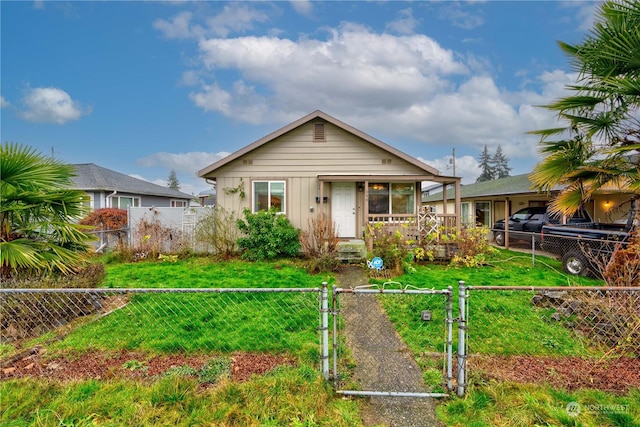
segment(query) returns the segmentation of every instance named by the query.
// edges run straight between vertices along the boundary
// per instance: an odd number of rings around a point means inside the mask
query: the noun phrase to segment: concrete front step
[[[365,259],[367,254],[367,249],[364,241],[359,239],[351,239],[353,240],[342,241],[338,242],[337,247],[337,258],[344,262],[359,262]]]

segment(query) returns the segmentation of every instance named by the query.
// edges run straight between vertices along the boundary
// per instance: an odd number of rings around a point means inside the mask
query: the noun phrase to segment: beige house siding
[[[285,213],[294,226],[303,230],[308,228],[309,220],[323,214],[340,227],[342,238],[361,237],[367,223],[381,221],[390,227],[399,227],[401,223],[415,221],[418,207],[421,200],[421,181],[432,181],[459,188],[460,178],[441,176],[437,170],[398,150],[320,111],[316,111],[254,142],[199,171],[198,175],[211,181],[215,181],[218,206],[242,216],[242,211],[254,205],[252,191],[255,180],[282,181],[286,182]],[[369,211],[369,183],[409,183],[415,186],[414,212],[375,214]],[[452,208],[445,216],[447,220],[459,226],[459,219]],[[336,193],[336,202],[332,202],[332,188],[341,190]],[[394,202],[390,193],[390,212]],[[352,213],[355,217],[351,223]]]
[[[221,167],[216,172],[218,205],[239,212],[252,206],[252,180],[284,180],[286,184],[286,213],[294,226],[303,229],[307,228],[309,212],[324,208],[326,214],[330,214],[331,204],[331,184],[326,182],[322,194],[329,199],[327,203],[316,203],[316,197],[320,197],[317,176],[321,174],[371,174],[396,175],[401,179],[403,175],[414,175],[425,174],[423,170],[388,152],[372,145],[330,123],[325,123],[326,142],[313,142],[314,122],[309,122]],[[362,212],[364,200],[362,193],[356,193],[357,209]],[[243,182],[245,196],[244,200],[240,200],[240,192],[232,192]],[[363,225],[359,213],[358,217],[357,230],[361,229]],[[369,182],[376,182],[376,177],[372,176]]]

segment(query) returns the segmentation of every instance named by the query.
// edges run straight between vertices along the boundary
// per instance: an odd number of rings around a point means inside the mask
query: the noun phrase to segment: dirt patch
[[[210,355],[190,355],[176,354],[153,356],[140,352],[125,351],[114,353],[99,352],[95,351],[76,356],[45,357],[45,350],[37,350],[32,354],[24,357],[2,368],[0,375],[0,380],[28,377],[43,377],[56,380],[78,380],[91,378],[98,379],[120,378],[141,379],[157,377],[172,369],[188,367],[196,371],[201,369],[215,357]],[[284,365],[291,366],[296,364],[290,356],[239,352],[230,355],[230,378],[235,381],[247,381],[253,374],[260,375],[266,373],[278,366]]]
[[[478,376],[493,380],[535,384],[548,384],[554,387],[571,391],[583,388],[588,388],[617,393],[624,393],[633,388],[640,388],[640,358],[622,357],[604,360],[584,359],[577,357],[525,356],[488,356],[472,355],[468,361],[469,374],[473,377]]]

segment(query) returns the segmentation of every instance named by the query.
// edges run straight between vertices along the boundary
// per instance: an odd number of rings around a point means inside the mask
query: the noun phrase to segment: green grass
[[[0,392],[3,410],[0,416],[0,424],[7,427],[28,426],[91,426],[96,425],[125,426],[183,426],[206,425],[233,426],[334,426],[362,426],[355,401],[334,398],[329,387],[314,369],[306,367],[298,368],[280,367],[268,374],[243,383],[221,382],[216,388],[202,388],[197,381],[178,375],[170,375],[149,383],[120,380],[90,380],[67,383],[31,380],[0,381]]]
[[[453,398],[438,406],[437,411],[438,417],[448,426],[462,427],[527,426],[624,427],[640,427],[640,389],[633,390],[627,395],[620,396],[593,390],[581,390],[569,393],[542,385],[529,385],[501,382],[488,384],[471,388],[464,398]],[[577,414],[567,410],[567,405],[573,402],[579,403],[581,411]]]
[[[60,383],[38,380],[0,381],[3,411],[0,424],[10,426],[37,425],[144,425],[333,426],[362,426],[356,400],[337,399],[312,366],[317,359],[317,299],[310,294],[136,294],[127,306],[93,323],[81,327],[50,348],[48,354],[63,352],[75,353],[84,349],[138,349],[153,353],[210,351],[222,354],[238,350],[284,352],[297,356],[301,363],[297,368],[283,367],[242,384],[226,380],[223,365],[199,373],[181,366],[152,381],[100,380]],[[438,416],[447,426],[542,425],[590,426],[640,426],[640,390],[619,396],[586,389],[571,393],[541,385],[480,382],[472,385],[466,397],[443,400],[438,406]],[[485,354],[578,355],[586,357],[600,353],[559,324],[542,320],[546,313],[530,304],[531,293],[474,291],[471,295],[469,319],[471,351]],[[330,274],[310,276],[296,262],[248,263],[239,261],[213,262],[205,258],[193,258],[172,263],[144,262],[129,264],[108,264],[104,288],[218,287],[222,288],[259,287],[280,288],[320,287],[322,282],[336,283]],[[564,277],[558,260],[538,258],[532,267],[531,258],[520,253],[502,250],[487,266],[478,268],[457,268],[431,264],[417,266],[416,273],[393,279],[405,285],[442,289],[457,285],[460,279],[473,286],[488,285],[550,286],[603,284],[592,279]],[[380,296],[387,313],[423,367],[425,382],[437,387],[441,380],[442,362],[423,356],[424,352],[442,352],[444,348],[444,296],[407,297]],[[625,413],[588,411],[574,418],[567,414],[566,405],[574,401],[584,405],[625,405]],[[222,379],[214,386],[204,388],[198,380],[211,375]],[[433,319],[427,323],[415,315],[424,309],[431,310]],[[221,305],[233,308],[233,316],[227,319],[219,315]],[[143,363],[130,365],[129,369],[145,369]],[[454,297],[454,317],[457,313],[457,301]]]

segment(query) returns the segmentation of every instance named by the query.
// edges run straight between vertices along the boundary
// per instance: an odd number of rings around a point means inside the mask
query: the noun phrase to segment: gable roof
[[[180,199],[192,199],[191,195],[129,176],[112,170],[101,167],[92,163],[85,164],[73,164],[77,175],[72,179],[77,189],[88,191],[107,191],[111,192],[115,191],[134,194],[159,196]]]
[[[539,194],[540,192],[532,188],[534,185],[529,178],[529,173],[518,175],[467,185],[460,186],[461,198],[483,197],[522,194]],[[442,193],[435,193],[423,198],[423,202],[442,201]],[[448,199],[453,199],[455,195],[455,191],[448,191],[447,196]]]
[[[400,158],[432,175],[439,175],[439,171],[432,167],[361,131],[319,110],[317,110],[275,131],[220,160],[202,169],[198,173],[198,177],[204,177],[217,169],[242,156],[262,146],[296,128],[318,118],[322,119],[376,146]]]

